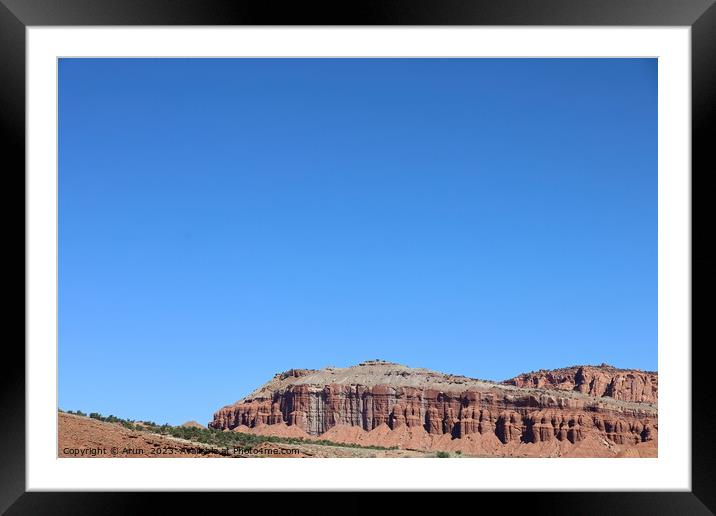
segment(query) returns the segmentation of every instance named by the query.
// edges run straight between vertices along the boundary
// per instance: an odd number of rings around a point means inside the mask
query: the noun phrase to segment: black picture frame
[[[479,493],[485,500],[472,507],[487,507],[486,502],[503,502],[534,514],[716,514],[716,457],[714,453],[714,407],[709,403],[711,362],[707,359],[711,341],[707,336],[708,298],[715,284],[715,259],[708,245],[708,213],[716,163],[712,149],[716,103],[716,0],[368,0],[320,4],[299,2],[279,6],[269,3],[239,0],[0,0],[0,112],[3,134],[4,177],[21,183],[5,192],[24,196],[25,144],[25,28],[35,26],[160,25],[472,25],[691,26],[692,138],[692,407],[697,414],[692,421],[692,490],[688,492],[582,492]],[[148,501],[161,497],[163,512],[186,506],[190,495],[182,493],[51,493],[25,492],[25,349],[19,339],[6,341],[2,385],[0,440],[0,510],[10,514],[128,514],[145,512]],[[214,503],[202,494],[202,509],[207,512]],[[8,213],[6,221],[16,219]]]

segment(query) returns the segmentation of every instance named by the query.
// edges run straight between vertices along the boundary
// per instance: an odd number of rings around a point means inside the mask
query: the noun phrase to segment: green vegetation
[[[439,458],[449,458],[451,453],[443,451],[439,451],[436,453],[436,457]]]
[[[112,415],[104,416],[99,413],[91,412],[88,417],[104,422],[120,424],[129,430],[139,430],[205,444],[217,447],[234,448],[250,448],[265,442],[289,444],[309,444],[379,450],[394,450],[398,447],[367,446],[355,444],[338,443],[322,439],[312,439],[258,435],[227,431],[210,428],[204,428],[173,426],[168,424],[158,425],[151,421],[140,421],[123,419]],[[85,413],[78,411],[64,411],[60,409],[61,412],[87,417]]]
[[[70,411],[65,411],[61,409],[59,409],[59,412],[74,414],[80,416],[87,417],[87,414],[79,410],[75,411],[69,410]]]

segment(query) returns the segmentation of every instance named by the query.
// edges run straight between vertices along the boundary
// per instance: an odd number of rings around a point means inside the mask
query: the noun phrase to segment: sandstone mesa
[[[655,457],[657,452],[658,428],[658,373],[621,369],[604,364],[597,366],[580,366],[527,373],[499,383],[452,375],[373,359],[348,368],[293,369],[276,375],[268,382],[244,398],[215,412],[209,428],[273,435],[318,437],[336,442],[399,447],[405,449],[458,451],[479,456],[508,456]]]

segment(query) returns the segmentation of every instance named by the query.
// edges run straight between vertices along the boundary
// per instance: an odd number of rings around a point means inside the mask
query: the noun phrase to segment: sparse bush
[[[436,453],[436,457],[439,458],[449,458],[451,453],[443,451],[439,451]]]
[[[353,448],[379,450],[397,450],[398,446],[385,447],[379,446],[367,446],[350,443],[338,443],[322,439],[311,439],[291,437],[281,437],[228,432],[213,428],[202,428],[173,426],[166,423],[161,426],[152,421],[138,421],[120,418],[113,415],[105,417],[96,412],[91,412],[88,417],[106,422],[118,423],[131,430],[141,430],[187,440],[220,447],[229,447],[233,446],[249,448],[264,442],[291,444],[313,444]],[[81,411],[77,410],[73,414],[87,416]],[[71,410],[66,413],[73,413]]]

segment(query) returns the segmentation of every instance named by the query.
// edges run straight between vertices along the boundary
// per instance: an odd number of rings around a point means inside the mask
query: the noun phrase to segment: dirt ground
[[[231,449],[228,453],[223,449],[200,443],[191,442],[167,436],[163,436],[144,431],[130,430],[117,423],[109,423],[85,417],[64,413],[58,413],[58,457],[65,458],[183,458],[193,457],[226,458],[289,458],[312,457],[330,458],[419,457],[432,457],[434,453],[403,450],[380,450],[338,446],[330,446],[311,444],[289,444],[265,442],[248,449]]]
[[[134,458],[205,457],[222,457],[222,455],[206,445],[184,441],[166,436],[162,436],[143,431],[135,431],[124,428],[121,424],[104,422],[89,418],[63,413],[58,413],[58,457],[89,458],[111,458],[115,457]]]

